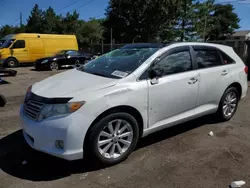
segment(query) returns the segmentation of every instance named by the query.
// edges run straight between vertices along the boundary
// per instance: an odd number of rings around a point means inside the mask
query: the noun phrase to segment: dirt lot
[[[63,188],[74,187],[78,188],[87,187],[124,187],[128,188],[143,187],[172,188],[170,187],[183,188],[210,188],[215,187],[226,188],[231,181],[236,180],[245,180],[248,184],[244,187],[250,187],[250,111],[250,93],[240,105],[236,115],[231,121],[224,123],[216,123],[211,116],[206,117],[170,128],[142,139],[137,148],[127,160],[122,163],[115,166],[103,169],[99,166],[88,161],[81,160],[70,162],[59,159],[34,151],[26,145],[19,127],[19,120],[18,116],[19,106],[22,102],[27,87],[33,83],[54,74],[53,72],[40,72],[32,71],[30,67],[24,67],[22,68],[17,68],[19,74],[14,78],[4,78],[11,84],[0,85],[0,93],[7,97],[8,103],[4,108],[0,108],[0,188],[31,188],[35,187],[39,188],[43,187],[50,188],[58,187]],[[208,136],[210,131],[214,131],[214,137]],[[28,164],[22,164],[25,160]]]

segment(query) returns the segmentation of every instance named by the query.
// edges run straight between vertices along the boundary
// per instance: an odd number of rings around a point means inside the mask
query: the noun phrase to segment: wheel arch
[[[16,62],[18,66],[19,62],[16,57],[12,56],[10,56],[7,58],[6,59],[4,63],[6,67],[7,65],[7,61],[10,59],[14,59]]]
[[[239,94],[239,101],[241,99],[242,93],[242,87],[240,83],[238,82],[234,82],[232,83],[227,87],[225,91],[230,88],[233,87],[234,87],[238,90]]]
[[[102,113],[93,121],[88,129],[84,139],[84,146],[88,138],[90,132],[93,127],[98,121],[107,116],[113,113],[120,112],[128,113],[129,114],[133,116],[136,120],[138,124],[139,128],[139,137],[141,137],[143,133],[143,128],[144,124],[143,123],[143,119],[141,113],[135,108],[130,106],[124,105],[119,106],[113,107],[107,110]]]

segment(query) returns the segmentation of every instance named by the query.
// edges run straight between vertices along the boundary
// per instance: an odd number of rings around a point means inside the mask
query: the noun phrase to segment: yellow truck
[[[23,63],[33,63],[38,59],[55,55],[58,52],[62,50],[78,50],[78,45],[77,40],[75,35],[65,35],[45,34],[23,33],[18,34],[11,34],[6,36],[0,40],[0,66],[2,65],[10,67],[15,67]]]

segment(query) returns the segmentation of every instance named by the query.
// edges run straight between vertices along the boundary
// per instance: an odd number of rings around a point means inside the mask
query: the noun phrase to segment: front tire
[[[58,63],[56,62],[51,62],[49,68],[50,66],[50,70],[55,71],[59,70],[59,68],[60,68]]]
[[[119,163],[127,158],[130,154],[135,148],[139,138],[139,131],[138,124],[135,118],[131,114],[124,113],[118,112],[120,113],[115,113],[107,116],[96,123],[91,130],[88,136],[87,141],[85,145],[85,151],[87,152],[87,156],[91,157],[105,165],[113,165]]]
[[[6,61],[6,65],[10,68],[12,68],[17,67],[18,63],[16,59],[12,58],[8,58]]]
[[[221,99],[217,113],[218,118],[222,121],[229,121],[234,115],[237,109],[238,105],[239,98],[240,98],[238,90],[234,87],[230,87],[232,88],[228,88],[224,93]]]

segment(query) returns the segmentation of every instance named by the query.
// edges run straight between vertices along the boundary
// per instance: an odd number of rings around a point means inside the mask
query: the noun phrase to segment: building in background
[[[230,37],[231,40],[242,40],[242,41],[246,40],[250,40],[250,30],[241,30],[237,31],[232,35]]]

